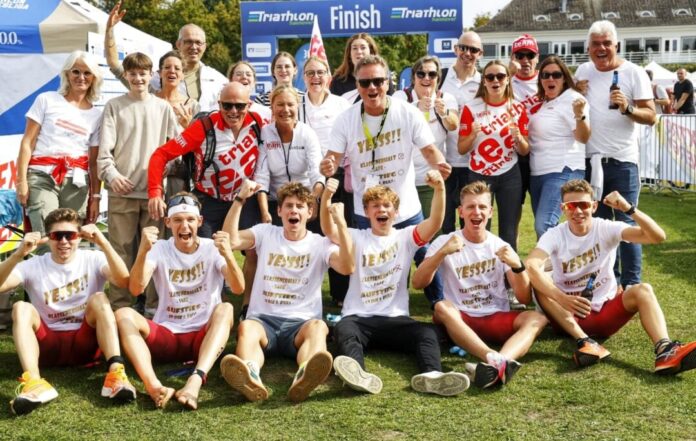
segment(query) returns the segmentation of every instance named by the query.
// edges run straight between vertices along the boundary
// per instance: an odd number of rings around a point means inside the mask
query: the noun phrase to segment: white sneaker
[[[331,372],[333,359],[330,353],[326,351],[321,351],[316,353],[302,366],[298,369],[293,382],[288,392],[289,399],[294,402],[300,402],[305,400],[314,389],[324,382]]]
[[[20,383],[17,387],[16,392],[16,396],[10,403],[11,410],[16,415],[23,415],[29,413],[41,404],[44,404],[58,397],[57,391],[43,378],[32,378],[28,372],[24,372],[21,378],[19,379]]]
[[[462,373],[456,372],[450,372],[444,373],[437,371],[431,371],[431,372],[419,374],[412,377],[411,382],[411,387],[418,392],[435,394],[443,396],[455,396],[467,390],[470,385],[469,377]]]
[[[333,366],[337,376],[348,386],[354,390],[376,394],[380,392],[383,386],[381,379],[375,375],[364,371],[358,362],[350,357],[344,356],[337,356],[334,361]]]
[[[252,362],[247,362],[232,354],[228,354],[221,360],[220,367],[222,375],[229,385],[242,394],[251,402],[268,399],[268,391],[263,384],[257,371]]]

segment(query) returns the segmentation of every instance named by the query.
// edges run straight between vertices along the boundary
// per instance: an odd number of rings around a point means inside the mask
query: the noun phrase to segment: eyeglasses
[[[561,204],[561,207],[566,210],[575,211],[578,207],[582,210],[586,210],[592,207],[593,203],[592,201],[569,201]]]
[[[468,52],[474,55],[478,54],[482,50],[479,48],[462,44],[457,44],[455,47],[459,49],[462,52]]]
[[[376,77],[378,78],[362,79],[358,79],[357,81],[360,87],[363,88],[369,88],[371,84],[375,84],[373,85],[378,88],[383,86],[383,85],[387,79],[383,77]]]
[[[309,70],[304,72],[305,76],[310,77],[310,78],[315,76],[319,78],[323,78],[327,73],[327,71],[325,70]]]
[[[563,74],[561,71],[557,71],[549,72],[545,71],[540,73],[540,78],[545,80],[551,78],[555,79],[559,79],[563,78]]]
[[[424,79],[427,75],[429,79],[434,79],[438,77],[438,72],[434,71],[424,72],[426,71],[418,71],[417,70],[416,75],[419,79]]]
[[[167,206],[168,209],[175,206],[185,204],[185,205],[196,206],[200,209],[201,205],[199,201],[188,195],[179,195],[171,198],[168,203]]]
[[[507,78],[507,74],[505,73],[498,73],[496,74],[488,74],[484,75],[484,77],[487,81],[491,82],[497,79],[499,82],[505,80],[503,79]]]
[[[48,234],[50,240],[57,241],[61,241],[66,238],[68,241],[72,241],[78,239],[79,235],[78,231],[53,231]]]
[[[189,46],[193,46],[193,45],[201,47],[206,45],[206,42],[204,41],[188,39],[184,39],[183,42],[183,44]]]
[[[69,72],[73,75],[77,77],[82,76],[85,78],[91,78],[93,75],[93,73],[89,71],[81,71],[78,69],[73,69]]]
[[[224,111],[230,111],[234,108],[237,112],[241,112],[245,110],[248,104],[249,103],[239,103],[227,102],[219,101],[219,103],[221,107]]]
[[[521,51],[519,52],[515,52],[514,55],[517,60],[521,60],[525,58],[529,60],[535,59],[536,55],[536,54],[532,52]]]

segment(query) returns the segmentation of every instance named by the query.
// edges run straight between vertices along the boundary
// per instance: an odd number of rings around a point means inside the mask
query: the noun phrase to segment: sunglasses
[[[540,73],[540,78],[545,80],[551,78],[555,79],[559,79],[563,78],[563,73],[560,71],[554,71],[552,72],[544,72]]]
[[[167,205],[167,209],[179,205],[183,204],[193,206],[197,206],[200,210],[201,206],[199,201],[190,196],[186,195],[179,195],[171,198]]]
[[[327,71],[325,70],[307,70],[309,71],[305,71],[305,76],[310,77],[310,78],[315,76],[319,78],[323,78],[327,73]]]
[[[50,240],[57,241],[61,241],[64,239],[71,241],[75,240],[79,237],[79,233],[76,231],[53,231],[48,234]]]
[[[590,201],[569,201],[561,204],[562,208],[566,210],[575,211],[578,207],[582,210],[586,210],[591,208],[594,202]]]
[[[363,88],[369,88],[371,84],[375,84],[373,85],[378,88],[383,86],[383,85],[387,79],[383,77],[377,77],[379,78],[362,79],[358,79],[357,81],[360,87]]]
[[[82,76],[85,78],[91,78],[93,75],[93,73],[89,71],[81,71],[78,69],[73,69],[69,72],[73,75],[77,77]]]
[[[234,108],[235,109],[239,112],[241,112],[245,110],[248,104],[246,103],[236,103],[219,101],[220,106],[221,106],[224,111],[230,111]]]
[[[503,79],[507,78],[507,74],[505,73],[498,73],[496,74],[488,74],[484,75],[484,77],[487,81],[491,82],[497,79],[499,82],[505,80]]]
[[[426,71],[418,71],[417,70],[416,75],[419,79],[423,79],[427,76],[430,79],[434,79],[438,77],[438,72],[434,71],[424,72]]]
[[[461,52],[468,52],[475,55],[482,51],[480,50],[482,49],[475,47],[462,44],[458,44],[454,47],[458,48]]]
[[[537,54],[530,52],[516,52],[514,55],[517,60],[521,60],[525,58],[529,60],[531,60],[535,58]]]

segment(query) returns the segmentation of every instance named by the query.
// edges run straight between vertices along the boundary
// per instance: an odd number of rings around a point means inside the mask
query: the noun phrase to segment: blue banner
[[[61,0],[1,0],[0,5],[0,53],[43,53],[43,49],[40,31],[40,24],[53,13]]]

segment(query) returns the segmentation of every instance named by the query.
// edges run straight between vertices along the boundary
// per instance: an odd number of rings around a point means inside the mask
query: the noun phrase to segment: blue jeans
[[[584,179],[585,174],[585,170],[572,170],[567,166],[560,172],[550,173],[536,176],[532,175],[530,182],[530,190],[532,205],[535,221],[534,226],[538,239],[549,229],[557,225],[561,215],[561,210],[560,205],[562,201],[561,192],[561,187],[570,180],[575,179]]]
[[[430,284],[424,288],[424,293],[426,297],[433,306],[436,302],[444,299],[444,295],[442,279],[438,271],[434,276]],[[410,218],[393,225],[395,229],[401,229],[408,226],[417,225],[425,219],[420,211],[419,213]],[[354,222],[357,229],[367,229],[371,228],[369,218],[354,213]],[[418,249],[414,256],[414,260],[417,267],[420,265],[424,259],[429,246],[429,244],[425,244],[424,246]]]
[[[605,157],[602,161],[604,176],[604,183],[602,199],[613,191],[618,191],[628,202],[638,206],[638,201],[640,190],[640,179],[637,165],[629,162],[624,162]],[[618,252],[614,271],[618,282],[624,287],[635,284],[640,283],[641,279],[642,249],[641,245],[625,242],[621,242],[618,248]],[[599,201],[596,217],[626,222],[630,225],[636,225],[635,221],[621,211],[614,211]],[[591,175],[591,166],[588,158],[586,162],[586,178],[588,182]]]

